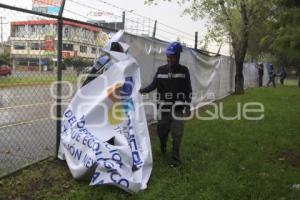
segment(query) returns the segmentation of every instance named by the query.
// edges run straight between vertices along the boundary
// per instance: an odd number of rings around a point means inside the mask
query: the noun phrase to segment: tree
[[[219,32],[214,31],[211,27],[208,27],[208,29],[207,33],[202,41],[200,41],[200,46],[199,44],[200,49],[206,50],[206,51],[210,50],[208,48],[209,43],[214,43],[218,45],[219,47],[219,49],[217,53],[218,55],[222,46],[225,42],[227,38],[219,31]]]
[[[5,53],[1,53],[3,54],[0,54],[0,65],[4,65],[2,64],[9,65],[10,63],[10,54]]]
[[[277,12],[273,14],[273,17],[268,22],[267,28],[269,33],[264,36],[261,41],[261,45],[265,46],[265,52],[273,55],[277,59],[277,63],[281,65],[290,66],[294,66],[298,67],[298,84],[300,87],[300,80],[299,76],[300,70],[300,2],[296,0],[278,0],[277,8],[276,10]]]
[[[85,58],[80,58],[82,57],[74,56],[76,57],[71,57],[64,59],[64,64],[66,64],[68,66],[73,66],[73,67],[75,70],[77,74],[77,76],[79,75],[82,70],[86,67],[93,65],[93,61],[89,59]]]
[[[191,15],[192,19],[201,19],[205,17],[210,21],[208,23],[212,24],[213,31],[225,34],[230,37],[233,50],[236,67],[235,84],[235,94],[244,94],[244,88],[243,65],[247,51],[249,39],[249,35],[257,23],[264,19],[268,19],[269,13],[273,11],[273,7],[272,5],[275,0],[193,0],[191,1],[181,0],[180,3],[183,4],[187,2],[190,2],[188,7],[185,9],[184,13]],[[156,0],[145,0],[146,4],[150,4],[156,2]]]
[[[257,61],[261,61],[266,58],[265,51],[268,47],[266,45],[262,45],[261,42],[262,38],[269,34],[267,27],[268,27],[268,22],[265,20],[261,20],[261,21],[256,23],[255,27],[252,27],[254,28],[250,30],[249,35],[248,44],[248,48],[246,56],[246,59],[249,60],[253,61],[253,60]]]

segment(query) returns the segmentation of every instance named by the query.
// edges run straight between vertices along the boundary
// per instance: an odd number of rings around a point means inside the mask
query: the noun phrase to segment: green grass
[[[55,76],[37,76],[21,77],[3,76],[1,77],[0,78],[0,88],[12,87],[21,86],[25,86],[44,85],[51,84],[57,80],[57,77]],[[63,76],[63,81],[75,82],[77,81],[77,77],[75,76]]]
[[[294,86],[298,85],[298,80],[296,79],[286,79],[284,83],[285,85],[290,86]]]
[[[71,176],[64,161],[50,160],[38,164],[15,175],[1,180],[0,187],[3,199],[62,199],[139,199],[143,200],[164,199],[203,199],[207,200],[234,199],[282,199],[300,199],[300,190],[291,189],[292,184],[300,184],[300,122],[300,88],[293,86],[280,86],[276,88],[258,88],[246,90],[245,95],[231,96],[223,100],[225,116],[233,116],[236,112],[238,102],[243,104],[250,101],[263,102],[265,109],[265,118],[260,121],[248,121],[244,119],[232,121],[220,120],[206,121],[194,119],[187,122],[182,147],[182,155],[184,162],[180,168],[172,169],[167,166],[170,157],[170,144],[167,159],[160,155],[158,140],[155,134],[155,126],[150,126],[154,161],[153,171],[147,189],[135,195],[131,195],[111,186],[100,186],[94,187],[88,186],[88,181],[75,181]],[[213,109],[207,106],[201,113],[205,116],[205,109]]]

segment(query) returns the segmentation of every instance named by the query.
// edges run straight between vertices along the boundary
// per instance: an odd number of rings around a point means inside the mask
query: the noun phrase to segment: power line
[[[177,31],[188,35],[193,37],[194,35],[183,31],[170,26],[160,22],[158,23],[164,26]],[[130,11],[115,5],[107,2],[108,1],[100,0],[96,0],[98,1],[113,7],[119,9],[123,11],[128,11],[126,12]],[[154,19],[138,14],[135,12],[129,12],[131,13],[138,16],[145,18],[151,19],[151,20],[155,21]]]
[[[77,1],[71,0],[69,0],[69,1],[81,6],[84,7],[94,10],[102,12],[106,12],[106,11],[98,9],[94,7],[92,7],[88,5],[81,3]],[[136,24],[137,25],[145,26],[145,24],[146,23],[141,23],[140,20],[137,20],[131,19],[127,17],[126,16],[125,20],[130,23],[131,22]],[[144,30],[143,30],[144,32],[148,31],[149,32],[150,30],[149,26],[150,27],[151,27],[146,21],[147,25],[146,25],[148,27]],[[116,17],[122,18],[121,17],[121,16],[114,13],[113,12],[113,16]],[[66,11],[68,11],[74,14],[75,14],[75,12],[68,10]],[[79,15],[83,17],[87,18],[86,16],[82,16],[83,15],[77,14]],[[149,30],[147,30],[148,28]]]
[[[157,38],[161,38],[167,41],[170,41],[170,38],[167,38],[159,34],[156,34]]]
[[[148,27],[143,30],[142,29],[140,30],[144,32],[151,32],[151,27],[153,30],[153,25],[150,24],[151,20],[152,22],[156,21],[150,18],[136,13],[131,10],[128,10],[103,0],[96,0],[101,3],[102,3],[119,10],[127,12],[127,14],[135,15],[143,18],[144,23],[140,23],[139,17],[137,20],[127,17],[125,19],[125,24],[135,23],[138,27],[140,24],[143,28],[143,26],[147,26]],[[171,31],[161,28],[156,30],[169,34],[174,35],[175,35],[179,37],[183,37],[189,41],[193,41],[194,39],[194,35],[167,25],[159,22],[159,26],[160,25],[168,29],[171,29]],[[69,1],[81,6],[91,9],[96,10],[102,12],[106,12],[104,11],[96,8],[74,0],[69,0]],[[126,25],[126,29],[129,31],[130,30],[139,30],[141,29],[136,28],[137,29],[130,28],[132,29],[128,28],[131,26]],[[117,15],[113,13],[114,16],[121,17],[120,15]],[[182,33],[180,34],[176,33],[178,32]],[[88,17],[83,16],[86,18]],[[138,33],[137,31],[136,34]]]
[[[90,20],[94,20],[84,15],[82,15],[73,11],[67,10],[69,9],[64,9],[64,11],[66,11],[75,15],[77,15],[84,18]]]
[[[69,0],[69,1],[81,6],[84,7],[98,11],[102,12],[106,12],[108,11],[101,10],[97,8],[93,7],[90,6],[79,2],[73,0]],[[113,13],[113,16],[119,17],[123,17],[120,15],[116,15],[118,14]]]
[[[129,32],[131,32],[137,34],[150,34],[152,31],[153,25],[152,27],[151,21],[153,21],[149,18],[145,18],[139,19],[141,18],[133,19],[126,17],[125,20],[125,25],[124,29]],[[82,7],[84,7],[93,10],[102,12],[106,12],[106,11],[98,9],[77,1],[73,0],[69,0],[69,1]],[[115,17],[121,17],[120,15],[116,15],[114,12],[113,15]],[[66,11],[76,14],[76,12],[68,10]],[[81,16],[87,19],[87,17],[80,14],[77,15]],[[118,9],[122,9],[120,8],[118,7]],[[128,13],[132,13],[130,12],[128,11]],[[109,5],[111,5],[110,3]],[[123,8],[122,10],[124,10]],[[143,28],[140,28],[141,27]]]
[[[188,35],[193,36],[192,34],[188,33],[183,31],[170,26],[162,23],[160,22],[158,23],[169,28],[177,31]]]
[[[193,41],[194,39],[194,38],[183,36],[185,35],[181,35],[173,32],[166,31],[162,29],[158,29],[160,28],[156,29],[159,30],[159,31],[173,35],[180,36],[188,39],[189,40]]]

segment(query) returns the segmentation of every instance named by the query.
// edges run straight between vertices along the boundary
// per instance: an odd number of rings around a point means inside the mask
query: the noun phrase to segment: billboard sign
[[[57,15],[59,12],[61,4],[61,0],[33,0],[32,9],[33,11],[42,12],[44,13]]]

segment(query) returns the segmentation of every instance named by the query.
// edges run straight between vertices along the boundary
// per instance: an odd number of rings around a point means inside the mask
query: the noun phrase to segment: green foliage
[[[10,63],[10,54],[3,53],[1,54],[0,55],[0,65],[4,64],[9,65]]]
[[[267,46],[261,45],[260,46],[261,41],[265,36],[269,34],[268,31],[267,27],[268,25],[266,20],[259,20],[255,25],[250,31],[249,34],[249,38],[247,54],[247,60],[253,60],[253,59],[261,61],[264,57],[266,60],[266,55],[262,53],[265,51],[266,47]],[[272,61],[267,59],[267,60],[265,61],[270,62]]]
[[[277,12],[273,14],[273,18],[268,21],[267,29],[269,34],[264,36],[261,40],[261,45],[265,47],[266,53],[270,53],[274,55],[277,59],[277,63],[284,65],[299,65],[300,59],[300,7],[299,3],[295,0],[279,0],[277,7]]]
[[[64,63],[68,66],[73,66],[74,68],[77,72],[78,75],[85,67],[87,67],[93,65],[93,60],[86,58],[84,58],[76,56],[75,57],[71,57],[64,59]]]

